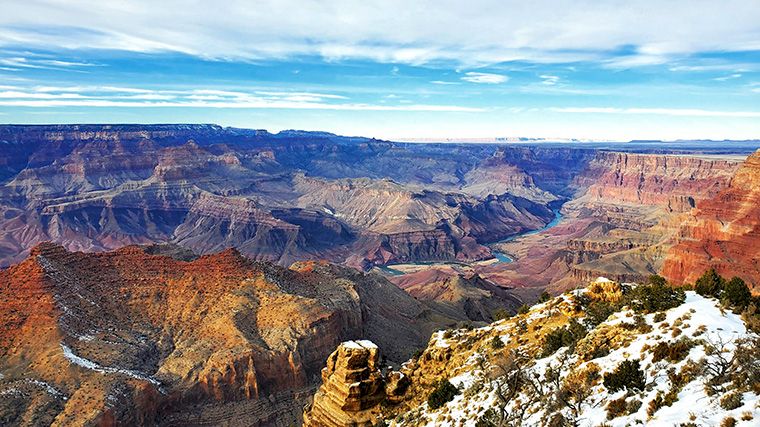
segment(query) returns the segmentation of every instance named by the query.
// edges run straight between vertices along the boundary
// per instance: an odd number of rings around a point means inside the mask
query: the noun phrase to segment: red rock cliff
[[[676,283],[691,283],[710,267],[714,267],[721,274],[729,277],[738,276],[748,282],[755,292],[760,291],[760,149],[747,158],[735,175],[726,189],[698,206],[680,228],[676,243],[668,253],[662,269],[662,274]]]

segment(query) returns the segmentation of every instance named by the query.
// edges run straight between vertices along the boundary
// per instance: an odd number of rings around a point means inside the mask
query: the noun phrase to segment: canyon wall
[[[172,242],[199,253],[213,253],[233,246],[248,256],[287,265],[297,260],[324,259],[363,268],[386,262],[449,260],[473,261],[491,256],[487,243],[542,226],[552,218],[546,204],[559,197],[540,187],[523,168],[536,163],[535,156],[507,154],[512,149],[484,146],[400,144],[363,138],[348,138],[320,132],[285,131],[277,134],[207,125],[64,125],[60,126],[0,126],[0,160],[0,267],[22,260],[36,243],[53,240],[72,250],[105,251],[126,245]]]
[[[342,340],[367,338],[384,345],[389,360],[403,361],[426,341],[431,331],[465,317],[453,318],[419,302],[378,275],[366,275],[355,270],[323,263],[304,262],[287,269],[268,263],[250,261],[233,249],[188,261],[150,254],[134,245],[111,252],[92,254],[69,252],[53,243],[35,246],[27,260],[0,272],[0,394],[13,397],[0,404],[0,418],[12,424],[27,419],[46,424],[61,422],[138,424],[191,423],[202,419],[214,425],[226,419],[226,412],[247,415],[229,425],[288,425],[299,419],[302,407],[314,386],[325,358]]]
[[[721,274],[728,277],[738,276],[745,280],[755,292],[760,292],[760,149],[746,159],[732,179],[729,186],[710,199],[706,200],[690,213],[679,229],[673,246],[668,252],[662,270],[663,275],[676,283],[692,283],[708,268],[714,268]]]

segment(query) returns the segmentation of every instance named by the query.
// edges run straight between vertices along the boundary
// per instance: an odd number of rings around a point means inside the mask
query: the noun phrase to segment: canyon
[[[603,276],[618,282],[641,282],[654,273],[678,285],[690,285],[711,266],[725,277],[740,276],[755,294],[760,290],[760,151],[757,142],[727,144],[690,142],[656,145],[651,143],[415,144],[303,131],[270,132],[208,125],[0,125],[0,302],[0,423],[15,425],[263,425],[375,423],[378,401],[402,402],[406,381],[398,368],[445,328],[484,327],[536,301],[541,293],[562,294]],[[432,340],[424,359],[443,357]],[[338,408],[352,413],[340,420]]]
[[[59,245],[44,243],[33,247],[27,260],[0,272],[0,396],[0,416],[3,424],[65,425],[162,424],[288,425],[300,418],[302,407],[314,389],[325,359],[341,341],[366,338],[383,344],[388,363],[405,361],[417,348],[421,348],[434,330],[466,320],[417,300],[375,273],[365,274],[349,268],[318,262],[300,262],[287,269],[268,262],[252,261],[233,249],[184,261],[159,253],[166,249],[128,246],[112,252],[91,253],[71,252]]]
[[[71,250],[107,251],[127,245],[171,243],[199,254],[210,254],[234,247],[247,257],[287,265],[300,260],[326,260],[367,271],[379,266],[428,262],[441,273],[470,275],[474,272],[497,285],[522,289],[552,286],[558,291],[601,274],[620,279],[634,279],[662,270],[666,252],[689,231],[678,231],[681,222],[726,189],[747,155],[754,150],[751,142],[728,147],[718,144],[685,143],[666,148],[646,143],[599,145],[590,144],[408,144],[357,137],[344,137],[322,132],[284,131],[279,133],[204,125],[86,125],[0,126],[0,267],[23,260],[34,245],[50,240]],[[732,190],[735,197],[748,192],[745,205],[751,206],[755,177],[744,177],[749,187]],[[552,221],[559,208],[563,218],[557,226],[529,235]],[[506,254],[514,263],[490,263],[497,252]],[[666,274],[679,281],[673,262],[666,262]],[[753,215],[748,213],[743,226],[752,228]],[[757,237],[750,232],[744,236],[750,242]]]

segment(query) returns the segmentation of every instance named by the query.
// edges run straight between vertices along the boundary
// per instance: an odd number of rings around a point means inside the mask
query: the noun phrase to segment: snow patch
[[[151,377],[136,371],[122,368],[108,367],[102,366],[97,363],[81,357],[73,353],[71,349],[63,343],[60,344],[64,357],[72,363],[76,365],[84,368],[102,373],[119,374],[128,376],[137,379],[147,381],[157,386],[162,385],[159,381]]]

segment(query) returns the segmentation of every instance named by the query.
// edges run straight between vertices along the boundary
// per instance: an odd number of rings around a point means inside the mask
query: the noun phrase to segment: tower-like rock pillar
[[[345,341],[327,358],[327,365],[322,371],[322,384],[316,393],[312,404],[304,410],[304,427],[369,427],[378,425],[381,421],[379,407],[380,402],[385,398],[385,382],[379,367],[379,348],[370,341]]]

